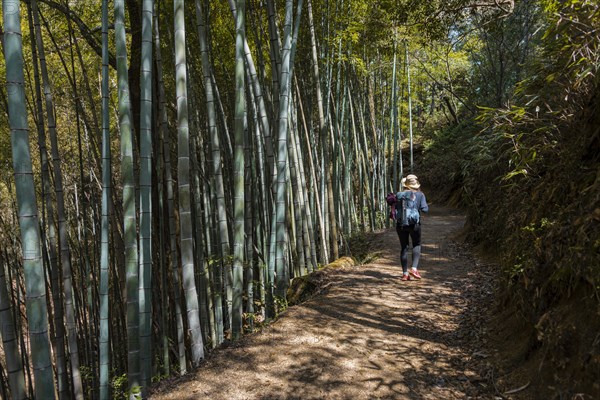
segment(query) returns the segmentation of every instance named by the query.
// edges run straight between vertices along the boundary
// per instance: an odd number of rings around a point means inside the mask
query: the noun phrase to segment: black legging
[[[412,268],[418,268],[421,251],[421,224],[417,224],[402,228],[401,224],[396,226],[396,230],[401,244],[401,263],[404,274],[408,273],[408,255],[409,235],[411,239],[413,248],[412,253]]]

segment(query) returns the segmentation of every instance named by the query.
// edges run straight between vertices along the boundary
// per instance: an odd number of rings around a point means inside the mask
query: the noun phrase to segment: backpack
[[[420,203],[419,192],[406,191],[404,192],[398,192],[396,196],[397,198],[397,202],[402,204],[401,207],[401,213],[399,209],[396,214],[396,218],[397,224],[404,226],[416,225],[420,223],[420,219],[419,204]]]
[[[391,207],[390,213],[389,214],[389,218],[395,220],[397,219],[397,212],[396,207],[397,199],[397,195],[391,192],[387,194],[386,199],[387,204]]]

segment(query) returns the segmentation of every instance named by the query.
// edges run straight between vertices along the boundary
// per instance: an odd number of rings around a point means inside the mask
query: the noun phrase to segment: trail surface
[[[432,207],[433,212],[423,218],[423,251],[421,267],[422,280],[400,281],[402,273],[399,261],[399,241],[393,228],[377,233],[371,243],[372,250],[380,253],[373,263],[331,271],[326,289],[301,305],[291,307],[275,322],[258,333],[246,336],[239,342],[213,352],[198,371],[185,377],[161,384],[151,398],[156,399],[393,399],[445,399],[490,398],[480,394],[482,380],[474,369],[478,352],[474,348],[473,341],[480,326],[477,307],[487,294],[480,289],[477,262],[452,241],[463,225],[465,218],[451,210]]]

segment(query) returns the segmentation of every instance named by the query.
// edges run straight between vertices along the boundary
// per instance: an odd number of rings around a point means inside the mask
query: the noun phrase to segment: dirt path
[[[423,279],[419,281],[401,282],[401,268],[399,264],[399,245],[396,233],[392,228],[377,235],[372,247],[382,253],[374,263],[331,271],[330,283],[325,291],[299,306],[290,307],[279,320],[259,333],[247,336],[237,344],[215,351],[197,372],[171,382],[161,384],[151,399],[375,399],[452,399],[481,398],[477,384],[480,380],[473,368],[472,329],[477,329],[478,322],[471,306],[483,295],[478,288],[475,263],[450,240],[463,226],[464,218],[449,209],[435,210],[423,220],[423,256],[421,268]]]

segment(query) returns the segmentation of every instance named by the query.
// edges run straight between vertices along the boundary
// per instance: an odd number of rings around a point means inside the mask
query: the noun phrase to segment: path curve
[[[291,307],[275,322],[261,332],[244,337],[240,342],[213,352],[197,372],[160,385],[151,398],[156,399],[327,399],[451,399],[478,398],[477,373],[472,370],[473,350],[469,345],[469,328],[465,324],[473,322],[467,307],[473,298],[472,290],[476,287],[475,262],[451,240],[463,226],[465,217],[449,209],[432,207],[432,212],[423,218],[423,250],[420,281],[401,282],[398,238],[393,228],[376,234],[372,249],[380,251],[380,257],[373,263],[331,271],[330,282],[325,291],[300,305]]]

